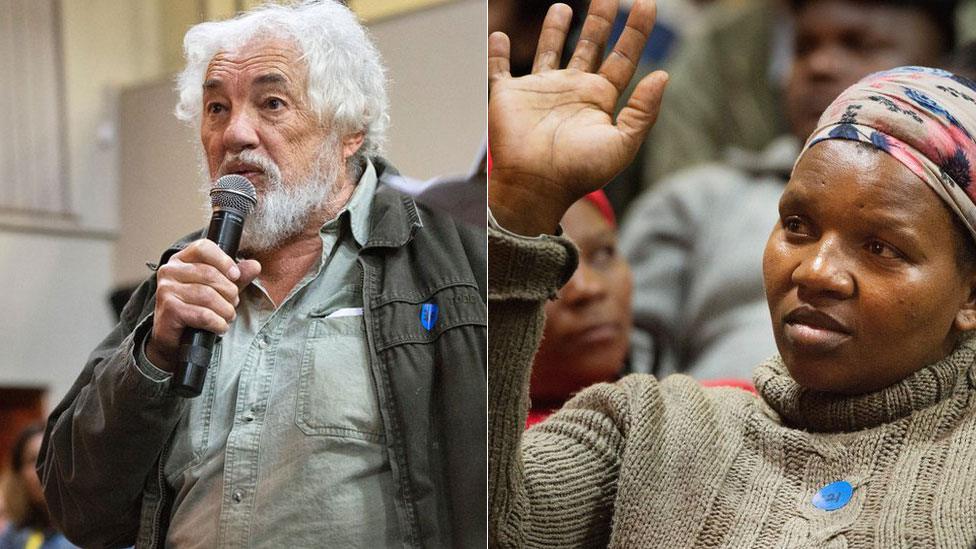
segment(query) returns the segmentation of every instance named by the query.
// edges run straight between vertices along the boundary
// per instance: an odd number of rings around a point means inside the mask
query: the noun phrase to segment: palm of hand
[[[657,115],[668,75],[658,70],[640,81],[615,119],[612,115],[618,98],[634,74],[640,54],[652,28],[655,10],[653,0],[634,0],[625,27],[612,51],[604,60],[602,56],[617,10],[617,0],[592,0],[576,48],[565,69],[558,69],[572,14],[568,5],[553,4],[543,23],[532,74],[514,79],[510,73],[510,44],[505,33],[497,32],[489,36],[488,57],[490,96],[488,113],[489,137],[494,163],[488,188],[489,206],[500,225],[525,235],[555,231],[563,214],[576,200],[601,187],[630,162]]]
[[[627,136],[614,125],[611,115],[617,96],[617,89],[602,75],[569,69],[530,74],[522,78],[501,80],[494,83],[488,116],[491,148],[496,159],[493,168],[499,177],[550,187],[550,193],[578,196],[598,189],[615,175],[617,169],[631,160],[640,142]]]

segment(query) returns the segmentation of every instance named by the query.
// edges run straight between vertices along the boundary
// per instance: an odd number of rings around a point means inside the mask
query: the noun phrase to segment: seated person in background
[[[926,14],[934,22],[947,50],[955,46],[956,32],[954,23],[958,0],[769,0],[738,0],[717,3],[707,12],[697,36],[684,41],[667,68],[674,75],[664,101],[669,105],[653,128],[638,160],[643,166],[637,177],[629,181],[615,180],[611,186],[634,188],[622,203],[623,189],[615,189],[609,194],[616,207],[621,208],[641,189],[649,188],[671,173],[701,163],[720,159],[729,146],[754,151],[762,150],[774,139],[791,129],[781,100],[788,73],[792,15],[814,3],[822,5],[824,10],[850,11],[849,17],[860,20],[866,17],[853,12],[867,12],[871,18],[876,7],[900,5]],[[827,24],[844,33],[837,36],[838,54],[887,48],[892,34],[901,34],[900,40],[912,39],[914,26],[883,26],[884,16],[875,26],[886,34],[879,41],[876,36],[859,34],[856,28],[864,24],[858,21],[846,30],[832,22]]]
[[[941,70],[909,66],[871,75],[844,91],[826,110],[800,156],[785,189],[763,259],[763,274],[779,355],[758,366],[754,376],[759,399],[737,389],[704,388],[686,376],[634,375],[585,389],[539,426],[523,431],[529,369],[542,329],[543,303],[574,268],[576,251],[567,239],[553,236],[566,209],[630,160],[658,111],[666,77],[656,72],[643,79],[614,121],[611,108],[634,71],[630,60],[652,27],[653,3],[636,1],[628,31],[601,64],[601,19],[617,2],[593,0],[580,43],[597,47],[577,48],[569,71],[541,62],[532,75],[513,80],[506,72],[506,39],[498,32],[489,38],[490,127],[495,166],[489,186],[489,203],[497,223],[489,235],[489,304],[493,330],[489,359],[489,538],[498,547],[972,547],[976,540],[976,368],[976,174],[976,84]],[[559,6],[552,9],[539,45],[541,59],[557,59],[568,13]]]
[[[787,68],[790,20],[786,2],[781,0],[736,0],[716,2],[702,9],[695,24],[676,47],[664,66],[672,76],[664,100],[670,108],[662,113],[636,158],[605,189],[618,212],[623,213],[641,191],[650,188],[670,173],[719,158],[727,147],[734,146],[757,151],[786,128],[779,105],[783,82]],[[639,66],[637,76],[645,74]]]
[[[804,138],[812,132],[823,109],[843,90],[869,73],[904,65],[934,65],[949,55],[952,46],[941,30],[952,25],[951,12],[936,18],[937,10],[923,9],[919,1],[855,0],[796,0],[794,57],[782,106],[792,129],[759,153],[732,150],[726,160],[679,172],[641,196],[630,209],[621,230],[621,248],[634,271],[634,325],[652,336],[660,358],[653,371],[659,378],[679,371],[703,380],[728,379],[750,380],[753,366],[776,352],[762,285],[761,256],[769,230],[776,218],[776,206]],[[669,110],[671,94],[665,95],[665,112]]]
[[[544,419],[579,390],[595,383],[617,380],[623,371],[649,371],[650,355],[646,337],[640,337],[632,332],[631,301],[632,275],[629,267],[618,251],[614,217],[609,202],[601,190],[587,195],[568,209],[561,222],[565,235],[576,244],[580,252],[578,267],[569,280],[558,292],[557,298],[545,303],[546,321],[542,342],[534,360],[530,385],[530,396],[532,403],[527,422],[529,426]]]
[[[36,468],[36,463],[44,432],[43,424],[28,426],[17,437],[11,450],[10,468],[0,483],[0,500],[3,500],[5,517],[9,522],[5,529],[0,529],[0,549],[60,549],[75,548],[55,528],[51,521]]]

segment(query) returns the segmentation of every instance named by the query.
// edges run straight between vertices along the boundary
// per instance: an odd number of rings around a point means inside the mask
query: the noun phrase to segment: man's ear
[[[955,329],[961,332],[964,331],[976,330],[976,272],[969,275],[969,292],[968,297],[961,305],[957,313],[953,324]]]
[[[344,136],[342,141],[343,147],[343,160],[346,161],[360,149],[364,141],[365,133],[361,131]]]

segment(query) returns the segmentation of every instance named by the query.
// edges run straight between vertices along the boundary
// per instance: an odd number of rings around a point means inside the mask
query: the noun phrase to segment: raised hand
[[[551,6],[544,22],[531,75],[513,79],[509,71],[510,40],[499,31],[489,36],[488,59],[490,94],[488,113],[489,139],[493,161],[488,202],[496,219],[505,228],[528,236],[554,232],[565,211],[581,196],[600,188],[631,161],[657,116],[668,75],[658,70],[641,80],[614,123],[612,114],[619,97],[633,77],[638,60],[655,21],[654,0],[635,0],[625,29],[610,55],[601,60],[617,9],[617,0],[592,0],[576,49],[565,70],[558,67],[573,11],[563,3]]]
[[[156,367],[172,372],[178,359],[179,340],[184,328],[199,328],[223,335],[236,316],[236,308],[239,303],[239,292],[260,274],[261,266],[257,261],[249,259],[236,263],[213,242],[205,238],[194,242],[171,257],[169,261],[158,269],[156,299],[152,332],[146,346],[147,357]]]

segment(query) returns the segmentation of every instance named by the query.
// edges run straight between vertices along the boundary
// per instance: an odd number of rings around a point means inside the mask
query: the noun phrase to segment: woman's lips
[[[784,335],[793,346],[809,352],[822,353],[834,350],[852,337],[852,332],[847,326],[833,317],[827,314],[807,306],[801,306],[787,314],[784,320]]]
[[[574,340],[587,345],[611,341],[615,340],[619,336],[620,328],[616,323],[609,322],[607,323],[602,323],[591,326],[577,332],[573,337]]]
[[[852,336],[847,334],[826,329],[814,327],[802,324],[786,324],[784,328],[784,332],[787,338],[793,346],[807,351],[821,353],[830,351],[836,349]]]

